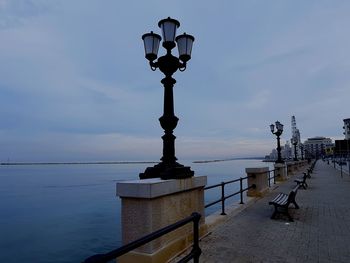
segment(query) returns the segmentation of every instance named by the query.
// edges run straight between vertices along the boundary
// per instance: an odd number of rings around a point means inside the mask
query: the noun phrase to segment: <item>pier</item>
[[[350,262],[350,176],[346,174],[342,177],[340,171],[320,160],[316,164],[312,175],[308,180],[309,187],[305,190],[300,187],[296,199],[301,209],[290,209],[294,222],[290,222],[284,218],[270,220],[274,208],[268,204],[278,192],[289,193],[296,184],[293,179],[301,177],[302,173],[292,176],[286,181],[275,185],[264,197],[256,199],[239,213],[225,216],[224,222],[218,225],[206,236],[200,242],[202,253],[199,261],[204,263],[225,262]]]
[[[327,161],[320,160],[309,165],[305,165],[307,161],[290,162],[283,165],[275,165],[275,170],[268,170],[268,167],[246,168],[247,177],[239,179],[247,179],[247,187],[243,188],[235,194],[247,191],[247,198],[242,202],[225,207],[223,202],[221,215],[219,211],[204,218],[204,207],[209,206],[199,202],[178,204],[174,202],[188,200],[203,200],[203,190],[212,187],[205,187],[206,176],[175,180],[160,181],[156,179],[142,181],[142,188],[139,181],[125,181],[117,184],[117,190],[124,203],[123,230],[124,246],[105,254],[94,255],[83,262],[96,263],[105,263],[118,257],[118,262],[187,262],[192,259],[196,262],[307,262],[350,262],[350,190],[350,175],[339,170]],[[173,202],[178,207],[185,209],[182,214],[189,214],[189,211],[201,211],[169,225],[170,219],[182,213],[173,207],[162,214],[160,207],[171,207],[169,202]],[[275,198],[284,194],[292,203],[287,210],[278,208],[285,208],[285,199]],[[193,221],[193,234],[189,225],[180,232],[178,228]],[[139,198],[137,210],[130,202],[135,203],[135,198]],[[225,200],[233,194],[226,196],[223,191],[221,200]],[[157,222],[156,231],[148,231]],[[172,231],[176,231],[171,235],[166,235]],[[146,215],[153,215],[150,220]],[[142,226],[138,230],[134,226]],[[132,211],[133,217],[128,216]]]

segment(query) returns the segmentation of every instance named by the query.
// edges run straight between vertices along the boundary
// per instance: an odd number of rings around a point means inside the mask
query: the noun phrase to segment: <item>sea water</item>
[[[52,165],[0,165],[0,244],[1,262],[13,263],[22,262],[48,263],[53,262],[80,262],[90,255],[107,252],[121,246],[120,225],[120,201],[116,194],[116,185],[117,181],[138,179],[138,173],[143,172],[147,166],[154,166],[149,164],[118,164]],[[208,175],[208,185],[211,185],[245,176],[245,167],[261,167],[270,165],[257,160],[235,160],[231,161],[203,163],[182,162],[193,169],[196,175]],[[221,192],[220,188],[205,191],[205,203],[219,199]],[[239,189],[239,183],[225,187],[228,194]],[[206,215],[220,209],[220,204],[206,209]],[[239,195],[226,202],[238,202]]]

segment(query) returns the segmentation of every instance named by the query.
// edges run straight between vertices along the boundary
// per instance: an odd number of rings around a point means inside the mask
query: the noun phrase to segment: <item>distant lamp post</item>
[[[278,157],[275,163],[284,163],[284,161],[282,159],[281,154],[280,137],[283,132],[283,124],[282,124],[278,121],[276,121],[275,124],[276,125],[272,124],[271,123],[270,127],[272,134],[276,135],[277,137],[277,149]],[[275,128],[276,126],[276,130],[275,132]]]
[[[294,136],[291,140],[291,141],[294,146],[294,159],[292,160],[297,161],[298,161],[297,152],[297,146],[298,142],[296,138]]]
[[[301,156],[301,160],[304,160],[304,145],[302,144],[300,144]]]
[[[158,22],[158,26],[161,28],[163,39],[162,45],[166,50],[166,54],[157,59],[159,46],[162,37],[152,32],[142,35],[145,51],[145,57],[149,60],[150,68],[154,71],[158,68],[165,76],[161,81],[164,87],[164,107],[163,116],[159,118],[160,124],[165,133],[162,137],[163,141],[163,155],[160,163],[152,167],[146,168],[145,172],[140,174],[140,179],[154,178],[171,179],[179,179],[191,177],[195,174],[190,168],[176,162],[175,151],[175,141],[176,137],[173,135],[173,131],[176,127],[179,119],[174,115],[174,110],[173,87],[176,81],[172,76],[177,70],[184,71],[188,62],[191,58],[191,54],[194,37],[185,33],[176,37],[176,31],[180,24],[178,21],[169,17]],[[172,56],[171,50],[177,45],[179,57]]]

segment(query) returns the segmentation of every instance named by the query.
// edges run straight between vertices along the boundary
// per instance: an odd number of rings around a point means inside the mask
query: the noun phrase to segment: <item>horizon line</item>
[[[72,162],[1,162],[0,165],[78,165],[99,164],[103,165],[107,164],[140,164],[155,163],[159,163],[159,161],[86,161],[88,162],[82,161],[76,161]],[[217,159],[201,160],[197,160],[191,162],[193,163],[201,163],[218,162],[235,160],[254,159],[264,159],[264,157],[235,157],[233,158]]]

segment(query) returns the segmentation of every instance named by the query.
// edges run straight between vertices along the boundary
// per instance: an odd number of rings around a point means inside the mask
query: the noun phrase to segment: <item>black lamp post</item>
[[[292,160],[297,161],[298,161],[297,154],[297,146],[298,142],[296,138],[294,136],[291,140],[291,141],[294,146],[294,159]]]
[[[300,144],[301,156],[301,160],[304,160],[304,145],[302,144]]]
[[[191,58],[191,54],[194,37],[185,33],[176,37],[176,31],[180,24],[178,21],[169,17],[158,22],[158,26],[161,28],[163,39],[163,46],[166,50],[166,54],[157,59],[159,46],[162,37],[152,32],[142,35],[145,51],[145,57],[149,60],[150,68],[154,71],[158,68],[165,76],[161,81],[164,87],[164,107],[163,116],[159,118],[160,124],[165,133],[162,137],[163,141],[163,155],[160,163],[152,167],[146,168],[145,172],[139,175],[140,179],[154,178],[171,179],[179,179],[191,177],[195,174],[190,168],[176,162],[175,151],[175,141],[176,137],[173,135],[173,131],[176,127],[179,119],[174,115],[174,110],[173,87],[176,81],[172,76],[177,70],[184,71],[187,63]],[[177,44],[179,57],[175,57],[171,52]]]
[[[280,136],[283,132],[283,124],[282,124],[278,121],[276,121],[275,124],[276,125],[272,124],[271,123],[270,128],[273,135],[274,133],[277,137],[277,148],[278,158],[275,163],[284,163],[284,161],[282,159],[281,154],[280,137]],[[276,127],[276,132],[275,129],[275,125]]]

